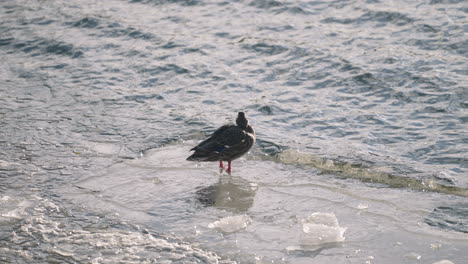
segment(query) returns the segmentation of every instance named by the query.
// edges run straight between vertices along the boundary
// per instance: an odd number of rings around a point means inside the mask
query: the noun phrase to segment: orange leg
[[[224,166],[223,161],[219,161],[220,163],[220,168],[224,168]]]
[[[231,161],[228,161],[228,167],[226,171],[229,173],[231,172]]]

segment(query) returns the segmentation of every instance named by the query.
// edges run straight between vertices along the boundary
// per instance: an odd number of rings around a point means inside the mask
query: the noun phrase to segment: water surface
[[[53,1],[5,0],[0,5],[0,178],[0,260],[7,263],[258,263],[432,263],[445,260],[463,264],[468,248],[468,125],[467,4],[463,1],[304,1],[94,1]],[[189,149],[219,126],[233,121],[238,111],[245,111],[257,133],[257,143],[248,155],[234,162],[232,176],[220,171],[215,163],[199,164],[185,161]],[[338,227],[345,228],[344,240],[315,244],[304,229],[311,214],[335,215]],[[216,220],[247,219],[242,228],[210,228]]]

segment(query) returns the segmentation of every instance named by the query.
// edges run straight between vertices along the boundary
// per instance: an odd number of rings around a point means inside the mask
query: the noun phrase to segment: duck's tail
[[[217,161],[219,160],[219,156],[214,153],[197,150],[185,160],[190,161]]]

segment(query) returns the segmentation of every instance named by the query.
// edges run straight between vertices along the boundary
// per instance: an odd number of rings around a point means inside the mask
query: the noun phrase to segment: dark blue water
[[[468,4],[464,1],[267,1],[87,1],[47,1],[7,0],[0,2],[0,222],[0,260],[7,263],[145,263],[170,261],[181,263],[210,263],[236,261],[242,263],[308,263],[312,262],[361,263],[434,263],[443,259],[461,264],[468,245],[467,229],[468,181],[468,25]],[[190,148],[219,126],[233,121],[238,111],[246,111],[257,134],[257,143],[249,155],[234,164],[232,180],[217,171],[216,165],[184,162]],[[345,240],[335,239],[336,244],[304,245],[302,226],[311,212],[335,213],[340,227],[346,227]],[[230,233],[208,228],[210,223],[235,215],[249,216],[247,226]]]

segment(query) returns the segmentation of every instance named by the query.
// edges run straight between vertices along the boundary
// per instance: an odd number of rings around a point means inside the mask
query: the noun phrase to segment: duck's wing
[[[208,138],[192,149],[196,151],[187,160],[210,161],[214,161],[223,159],[227,159],[239,151],[246,141],[246,133],[240,128],[234,125],[228,125],[221,127],[216,131]]]
[[[220,135],[224,133],[224,131],[225,131],[231,127],[234,127],[234,125],[225,125],[220,127],[214,132],[206,139],[190,150],[205,149],[209,149],[209,146],[212,144],[209,142],[217,141],[217,138],[220,138]]]

